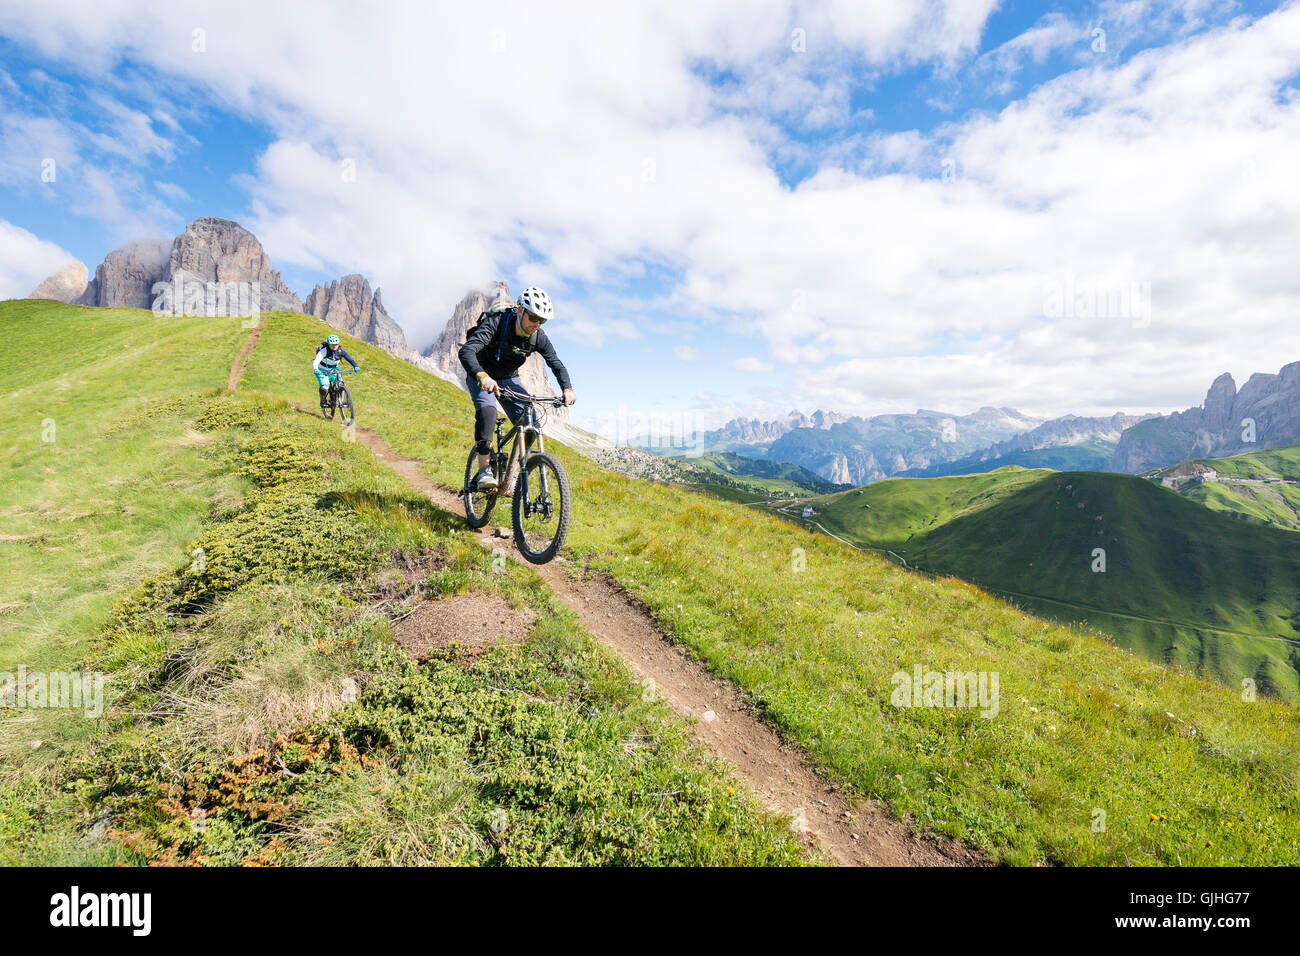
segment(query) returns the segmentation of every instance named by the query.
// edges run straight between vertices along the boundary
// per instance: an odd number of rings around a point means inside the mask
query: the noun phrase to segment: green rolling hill
[[[1244,520],[1300,531],[1300,445],[1292,445],[1218,459],[1197,459],[1147,473],[1143,477],[1167,483],[1180,494],[1207,507]]]
[[[694,458],[676,459],[718,477],[714,484],[746,492],[759,492],[766,495],[821,495],[844,489],[846,486],[836,484],[801,466],[785,462],[753,459],[730,452],[710,452]]]
[[[1277,528],[1252,526],[1140,478],[1111,474],[1006,468],[986,475],[931,479],[892,479],[855,491],[813,500],[824,529],[867,547],[893,550],[916,568],[960,577],[1009,597],[1038,614],[1065,621],[1084,620],[1113,635],[1117,642],[1153,659],[1211,674],[1234,686],[1251,677],[1259,688],[1286,698],[1300,696],[1300,536]],[[1105,550],[1105,572],[1093,570],[1098,548]]]

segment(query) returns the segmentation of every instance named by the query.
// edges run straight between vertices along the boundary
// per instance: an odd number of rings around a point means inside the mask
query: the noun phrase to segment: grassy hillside
[[[177,384],[167,415],[125,417],[126,391],[87,389],[78,414],[131,423],[99,455],[138,443],[154,453],[104,481],[99,511],[121,506],[123,527],[73,537],[78,550],[113,550],[104,536],[156,540],[135,526],[135,489],[175,456],[221,481],[200,484],[192,527],[95,594],[104,611],[50,658],[108,669],[113,676],[108,717],[89,726],[78,715],[30,711],[0,716],[0,851],[6,862],[719,862],[766,863],[801,859],[788,830],[755,808],[716,765],[700,756],[664,706],[643,703],[626,669],[587,638],[525,568],[497,574],[481,549],[337,428],[284,407],[316,399],[308,359],[321,325],[304,315],[270,314],[238,399],[211,393],[209,372],[221,381],[242,337],[228,324],[228,355],[191,355],[193,336],[181,336],[159,356],[158,369],[192,367],[195,385]],[[1300,863],[1300,719],[1294,706],[1255,698],[1126,653],[1086,629],[1048,623],[958,580],[922,577],[749,508],[609,473],[559,447],[575,487],[570,551],[572,573],[608,573],[646,603],[668,634],[749,693],[756,707],[852,793],[876,797],[920,826],[969,839],[996,858],[1018,863]],[[369,346],[346,341],[366,370],[352,381],[361,420],[447,485],[459,487],[473,420],[465,394]],[[526,641],[479,654],[449,646],[419,668],[394,651],[392,589],[432,598],[466,591],[540,614]],[[0,328],[38,351],[56,326],[124,346],[162,332],[146,311],[125,326],[101,326],[113,313],[43,304],[0,304]],[[992,720],[971,709],[896,706],[891,676],[917,666],[998,673],[1001,709]],[[6,449],[36,441],[14,419],[0,424]],[[71,485],[77,478],[34,456],[24,466]],[[0,600],[16,604],[22,578],[16,565]],[[37,573],[39,550],[16,552]]]
[[[339,429],[269,399],[222,393],[230,363],[247,333],[238,319],[157,320],[149,312],[76,309],[43,303],[0,303],[0,333],[21,343],[38,385],[23,388],[24,410],[0,423],[7,473],[18,494],[6,499],[3,578],[5,669],[80,670],[107,674],[105,712],[97,718],[81,709],[0,709],[0,864],[227,864],[522,863],[768,865],[809,860],[787,822],[765,811],[720,764],[705,755],[666,703],[644,700],[628,669],[585,633],[528,569],[495,565],[490,554]],[[497,602],[522,619],[527,640],[481,649],[462,642],[429,648],[418,665],[394,641],[401,610],[463,594]],[[56,441],[41,443],[42,417],[57,421]]]
[[[784,462],[751,459],[729,452],[713,452],[686,460],[693,466],[731,480],[746,490],[759,490],[769,495],[782,494],[794,495],[825,494],[843,488],[800,466]]]
[[[997,858],[1020,863],[1219,863],[1300,862],[1300,830],[1295,795],[1300,779],[1300,725],[1295,708],[1264,696],[1248,701],[1232,688],[1136,657],[1088,629],[1049,623],[956,579],[929,579],[749,508],[607,472],[562,448],[555,449],[570,473],[576,503],[568,553],[591,572],[609,574],[648,606],[667,633],[748,692],[767,717],[853,793],[874,797],[924,827],[969,839]],[[353,381],[361,420],[402,453],[422,460],[428,476],[458,489],[470,440],[472,416],[466,395],[368,346],[356,345],[366,370]],[[997,719],[985,720],[969,710],[897,707],[891,702],[892,675],[918,665],[999,673],[1002,707]],[[247,388],[305,403],[313,398],[306,357],[320,326],[305,317],[274,314],[247,371]]]
[[[827,530],[870,547],[889,548],[924,570],[955,575],[1009,595],[1039,613],[1060,620],[1087,620],[1148,657],[1215,675],[1234,687],[1248,677],[1268,692],[1294,699],[1300,690],[1300,537],[1274,528],[1251,528],[1140,478],[1101,473],[1062,473],[1009,469],[970,478],[894,479],[870,486],[862,493],[819,498],[819,521]],[[1106,571],[1093,571],[1095,548],[1105,549]]]
[[[164,322],[137,310],[79,309],[30,300],[2,304],[0,331],[8,341],[22,343],[22,371],[10,378],[9,411],[0,422],[0,445],[6,489],[0,511],[0,669],[10,672],[20,661],[37,668],[65,659],[103,620],[116,594],[162,562],[173,562],[197,533],[213,504],[234,495],[234,483],[186,432],[187,411],[182,394],[224,386],[233,355],[248,333],[237,319],[171,318]]]
[[[1239,518],[1300,532],[1300,446],[1287,446],[1220,459],[1195,459],[1194,463],[1213,469],[1219,478],[1213,481],[1177,480],[1173,489],[1188,499]],[[1172,466],[1142,476],[1159,481],[1174,474],[1180,466]]]

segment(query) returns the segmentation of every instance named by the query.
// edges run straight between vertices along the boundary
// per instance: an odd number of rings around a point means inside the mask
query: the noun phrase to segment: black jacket
[[[472,379],[482,370],[494,379],[501,380],[513,377],[533,351],[540,352],[563,389],[572,389],[571,380],[544,331],[540,328],[527,338],[518,335],[515,328],[516,308],[499,312],[485,313],[470,331],[458,354],[461,363]]]

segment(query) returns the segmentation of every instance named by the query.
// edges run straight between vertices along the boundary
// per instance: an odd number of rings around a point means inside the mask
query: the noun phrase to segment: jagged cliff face
[[[441,376],[464,387],[465,373],[458,356],[459,349],[465,342],[468,332],[478,320],[479,316],[500,300],[512,300],[507,282],[495,281],[485,290],[472,290],[458,303],[439,337],[423,354],[424,359],[435,367]],[[520,369],[519,377],[528,393],[539,396],[558,395],[558,387],[540,355],[534,353]],[[560,407],[546,409],[548,419],[564,422],[569,420],[568,408]]]
[[[429,358],[450,377],[463,378],[464,372],[456,353],[466,339],[468,333],[481,314],[487,311],[492,304],[500,299],[510,299],[509,285],[499,281],[491,283],[486,290],[472,290],[454,307],[452,314],[438,338],[423,354]]]
[[[266,310],[303,311],[299,298],[287,288],[278,272],[272,270],[261,244],[254,235],[233,221],[209,217],[195,220],[187,226],[185,232],[173,239],[131,243],[108,254],[78,300],[78,304],[103,307],[151,308],[161,299],[168,311],[211,311],[216,300],[202,294],[202,287],[212,284],[244,286],[247,290],[237,303]],[[236,307],[227,305],[223,290],[220,312],[234,311]],[[160,282],[175,291],[164,293],[154,292]],[[256,284],[260,296],[253,300],[250,289]],[[197,284],[200,294],[192,295],[190,284]]]
[[[1118,442],[1124,430],[1143,421],[1158,417],[1153,413],[1138,415],[1117,413],[1108,417],[1084,417],[1068,415],[1047,422],[1035,428],[1006,440],[992,445],[972,457],[980,461],[987,461],[1020,452],[1053,448],[1075,445],[1094,440],[1112,442]]]
[[[88,286],[88,267],[79,261],[75,261],[68,264],[51,276],[42,281],[28,296],[28,298],[48,299],[70,304],[78,302]]]
[[[352,274],[333,281],[327,286],[317,285],[307,298],[304,310],[331,326],[357,338],[377,345],[398,356],[404,356],[409,350],[403,333],[384,308],[379,290],[372,291],[368,280],[358,274]]]
[[[279,273],[270,268],[270,263],[258,239],[235,221],[206,217],[191,222],[183,233],[172,241],[167,270],[171,277],[181,273],[202,283],[257,283],[260,291],[261,310],[303,311],[301,301],[284,283]]]
[[[1300,362],[1294,362],[1283,367],[1277,374],[1255,373],[1238,392],[1232,376],[1225,373],[1213,382],[1202,406],[1145,421],[1131,427],[1123,433],[1110,464],[1110,470],[1134,474],[1162,467],[1195,457],[1222,457],[1274,447],[1300,443]]]
[[[88,283],[86,266],[74,262],[43,282],[30,296],[92,306],[152,308],[157,304],[168,312],[216,315],[278,310],[309,312],[333,327],[378,346],[403,359],[424,365],[408,346],[400,326],[386,312],[379,289],[372,291],[367,278],[356,273],[312,290],[306,307],[273,268],[257,237],[234,221],[206,216],[190,223],[182,234],[173,239],[135,242],[109,252]]]
[[[754,418],[739,418],[729,421],[720,429],[705,438],[710,447],[722,450],[731,450],[725,446],[754,445],[775,441],[796,428],[828,429],[833,425],[848,421],[848,416],[833,412],[816,411],[810,416],[795,410],[782,417],[768,422]]]
[[[155,297],[152,291],[155,283],[169,280],[168,266],[171,244],[169,240],[152,240],[131,243],[109,253],[96,269],[94,278],[88,284],[77,304],[104,307],[151,308]]]

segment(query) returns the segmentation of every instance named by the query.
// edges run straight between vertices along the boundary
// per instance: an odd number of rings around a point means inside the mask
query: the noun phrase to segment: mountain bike
[[[523,421],[503,434],[508,418],[498,415],[495,426],[495,446],[488,459],[499,481],[496,489],[480,491],[474,482],[478,467],[478,452],[471,447],[466,465],[463,493],[467,522],[475,529],[487,524],[499,496],[513,497],[512,518],[515,543],[524,558],[534,564],[546,563],[555,557],[563,543],[570,522],[571,498],[567,475],[560,461],[544,452],[544,407],[563,407],[564,398],[533,396],[502,388],[501,394],[528,403],[528,409]]]
[[[340,368],[336,367],[330,371],[327,410],[322,411],[323,416],[332,421],[336,408],[339,413],[342,424],[349,427],[353,422],[355,415],[355,409],[350,391],[344,382],[342,375],[346,373]]]

